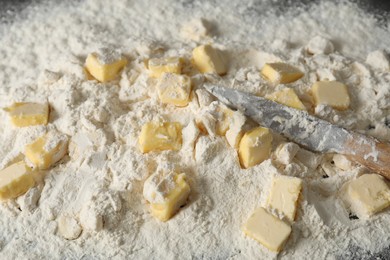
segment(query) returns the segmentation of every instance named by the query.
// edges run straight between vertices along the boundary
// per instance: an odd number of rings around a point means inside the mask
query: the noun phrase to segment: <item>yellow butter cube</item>
[[[266,98],[284,105],[292,107],[298,109],[302,110],[306,110],[306,108],[297,95],[293,89],[289,88],[284,88],[286,89],[281,90],[265,96]]]
[[[154,58],[149,60],[148,63],[148,68],[150,72],[149,76],[154,77],[159,77],[164,73],[173,73],[180,74],[181,72],[182,66],[182,62],[181,58],[177,57],[168,57],[166,58]]]
[[[26,145],[25,150],[25,155],[28,160],[35,168],[42,169],[48,169],[57,162],[67,153],[68,147],[68,140],[67,136],[56,131],[51,131],[34,141],[33,143]]]
[[[166,174],[158,172],[148,178],[144,185],[144,195],[146,199],[150,202],[150,209],[153,216],[160,220],[165,222],[170,219],[173,215],[179,211],[180,207],[184,205],[186,202],[190,193],[190,187],[186,181],[186,177],[184,173],[180,174],[172,172]]]
[[[277,62],[279,63],[269,63],[265,64],[261,71],[261,73],[265,78],[273,83],[278,84],[278,83],[283,84],[285,84],[293,82],[301,78],[304,74],[298,69],[293,66],[290,65],[285,63]]]
[[[343,110],[347,109],[350,104],[350,98],[348,93],[347,86],[342,83],[335,81],[320,81],[313,84],[312,89],[312,93],[316,105],[324,104],[322,105],[328,105],[336,109]]]
[[[216,112],[218,113],[216,125],[216,133],[219,135],[224,136],[229,129],[230,123],[231,123],[234,112],[223,104],[219,104],[219,106],[217,106]]]
[[[101,82],[106,82],[115,79],[119,72],[125,67],[127,63],[127,59],[121,55],[118,51],[107,48],[103,48],[95,52],[88,55],[85,66],[89,73],[96,79]]]
[[[25,193],[32,187],[35,185],[35,182],[32,171],[23,161],[13,164],[6,168],[0,171],[0,200],[12,199],[17,197]]]
[[[142,153],[146,153],[152,151],[175,150],[180,150],[182,143],[182,125],[177,122],[166,122],[162,123],[156,122],[150,122],[143,125],[139,138],[139,146]]]
[[[244,134],[240,142],[238,152],[241,165],[245,168],[248,168],[258,164],[270,157],[272,140],[273,140],[272,134],[270,133],[269,129],[261,127],[257,127]]]
[[[219,50],[214,48],[210,45],[203,45],[195,48],[192,53],[193,60],[194,64],[201,73],[216,73],[220,75],[224,75],[227,71],[227,67],[224,60],[223,56]]]
[[[294,221],[296,213],[297,206],[298,200],[302,187],[302,180],[298,178],[291,177],[285,176],[276,176],[273,178],[271,190],[267,201],[267,205],[281,213],[283,213],[290,222]]]
[[[18,102],[20,103],[15,103],[11,106],[5,109],[9,114],[11,121],[14,126],[20,127],[24,127],[38,125],[47,125],[49,116],[49,105],[46,103],[42,104],[38,103],[26,102]]]
[[[291,227],[287,224],[281,220],[269,213],[263,208],[258,208],[252,215],[248,220],[243,227],[243,232],[248,236],[254,239],[270,250],[275,252],[279,252],[282,250],[283,246],[289,237],[291,232]]]
[[[160,99],[162,103],[168,104],[172,104],[176,106],[182,107],[188,105],[190,100],[191,86],[191,80],[189,76],[170,73],[164,73],[160,79],[157,85],[158,94]]]
[[[348,199],[351,205],[351,210],[360,218],[365,219],[376,213],[381,211],[390,206],[390,190],[387,184],[384,179],[380,175],[374,174],[365,174],[349,183],[347,187],[347,193]]]

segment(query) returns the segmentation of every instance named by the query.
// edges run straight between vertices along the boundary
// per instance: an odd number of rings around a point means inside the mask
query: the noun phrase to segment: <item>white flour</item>
[[[275,1],[208,1],[203,3],[196,1],[118,1],[90,0],[67,7],[63,4],[32,8],[27,18],[9,25],[1,25],[0,52],[0,106],[5,107],[17,101],[49,102],[52,109],[49,128],[54,128],[70,137],[69,155],[58,165],[45,173],[44,182],[16,200],[0,204],[0,259],[103,259],[267,259],[278,257],[242,233],[241,227],[256,207],[264,204],[273,175],[282,174],[304,178],[303,191],[292,235],[279,257],[287,259],[310,259],[366,257],[389,246],[390,236],[390,217],[388,209],[367,220],[350,220],[337,192],[344,183],[362,173],[363,169],[339,157],[318,155],[296,148],[275,149],[284,139],[275,135],[272,159],[247,170],[241,170],[235,151],[223,137],[200,134],[194,123],[201,110],[212,101],[200,87],[203,81],[216,82],[249,92],[264,95],[284,87],[271,85],[260,77],[259,70],[264,63],[283,60],[295,65],[305,72],[304,78],[291,85],[306,105],[312,104],[308,91],[313,82],[324,79],[336,79],[348,85],[352,101],[351,109],[341,112],[325,107],[310,107],[311,112],[333,123],[371,135],[386,141],[390,139],[389,117],[390,111],[390,76],[388,58],[381,50],[387,50],[390,39],[389,30],[377,25],[375,19],[352,4],[323,1],[307,9],[273,6]],[[161,104],[156,95],[154,80],[148,78],[143,62],[144,58],[179,55],[189,59],[193,46],[210,41],[229,57],[230,70],[224,78],[197,75],[193,76],[198,100],[194,97],[188,107],[180,108]],[[173,218],[164,224],[151,216],[142,193],[145,179],[161,167],[185,172],[192,190],[187,205]],[[141,155],[137,146],[137,139],[144,122],[172,119],[183,124],[183,148],[178,152],[168,151]],[[87,54],[106,46],[117,47],[131,61],[117,81],[103,84],[85,80],[83,65]],[[21,158],[24,145],[46,132],[46,127],[12,128],[5,111],[0,110],[0,169]]]

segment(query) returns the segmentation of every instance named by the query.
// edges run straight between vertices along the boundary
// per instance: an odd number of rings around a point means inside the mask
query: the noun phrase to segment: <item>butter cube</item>
[[[48,169],[62,158],[67,153],[68,147],[68,140],[67,136],[56,131],[51,131],[34,141],[33,143],[26,145],[25,150],[25,155],[28,160],[35,168],[42,169]]]
[[[160,99],[162,103],[168,104],[172,104],[176,106],[182,107],[188,105],[190,99],[191,87],[191,78],[185,75],[180,75],[172,73],[164,73],[159,81],[157,85],[158,94]]]
[[[283,213],[290,222],[293,222],[295,218],[298,199],[302,188],[302,180],[298,178],[291,177],[285,176],[276,176],[273,178],[271,190],[267,201],[267,205],[281,213]]]
[[[89,54],[87,57],[85,66],[89,73],[96,79],[101,82],[106,82],[114,79],[118,75],[119,71],[125,67],[127,63],[127,59],[118,51],[107,48],[101,48],[96,52]]]
[[[278,62],[276,63],[269,63],[265,64],[261,71],[261,73],[265,78],[273,83],[278,84],[285,84],[293,82],[301,78],[304,74],[298,69],[290,65],[285,63]]]
[[[230,125],[233,115],[234,112],[223,104],[219,104],[216,108],[217,117],[216,128],[216,133],[219,135],[224,136],[228,130],[230,126]]]
[[[347,198],[351,206],[351,210],[360,218],[365,219],[378,212],[382,211],[390,205],[390,190],[387,184],[384,179],[380,175],[374,174],[365,174],[350,182],[347,187]]]
[[[190,187],[186,181],[186,177],[184,173],[180,174],[173,172],[166,173],[162,172],[157,172],[152,175],[145,181],[143,193],[145,198],[150,204],[150,209],[153,216],[160,220],[165,222],[171,218],[186,202],[190,193]]]
[[[150,122],[143,125],[139,139],[139,146],[142,153],[147,153],[151,151],[176,150],[180,150],[182,143],[182,127],[180,123],[176,122],[166,122],[162,123],[154,122]]]
[[[320,81],[313,84],[312,88],[312,92],[316,106],[321,104],[330,106],[336,109],[343,110],[347,109],[350,104],[350,98],[348,93],[347,86],[339,82],[335,81]]]
[[[259,208],[255,210],[255,211],[243,227],[243,232],[248,236],[254,239],[270,250],[276,252],[280,252],[282,249],[284,244],[289,237],[292,230],[290,226],[281,220],[269,213],[263,208]]]
[[[18,102],[20,103],[15,103],[11,106],[5,109],[9,114],[11,121],[14,126],[20,127],[24,127],[38,125],[47,125],[49,116],[49,107],[48,103],[42,104],[38,103],[26,102]]]
[[[148,63],[148,68],[150,72],[149,75],[156,78],[161,76],[164,73],[173,73],[180,74],[181,72],[182,66],[182,62],[181,58],[177,57],[168,57],[166,58],[154,58],[149,60]]]
[[[35,185],[35,181],[33,177],[32,171],[22,160],[20,162],[13,164],[6,168],[0,171],[0,199],[3,200],[12,199],[17,197],[27,192],[31,188]]]
[[[196,120],[199,128],[202,131],[207,134],[213,135],[218,134],[216,135],[224,136],[228,130],[230,125],[233,114],[233,111],[226,106],[222,104],[217,101],[214,101],[207,107],[202,108],[199,112]]]
[[[284,105],[294,108],[302,110],[306,110],[306,108],[297,95],[293,89],[289,88],[284,88],[286,89],[281,90],[265,96],[266,98]]]
[[[230,146],[237,149],[239,146],[240,141],[244,133],[243,128],[245,124],[246,120],[246,118],[241,112],[237,111],[234,111],[230,121],[229,129],[226,132],[225,136]]]
[[[221,52],[217,49],[214,48],[210,45],[202,45],[195,48],[192,53],[193,60],[194,64],[201,73],[215,73],[221,75],[222,75],[226,74],[227,70],[227,66],[226,66],[223,58]]]
[[[258,164],[265,160],[270,156],[271,146],[273,138],[271,133],[270,133],[269,129],[261,127],[257,127],[244,134],[240,142],[238,152],[241,165],[245,168],[248,168]]]

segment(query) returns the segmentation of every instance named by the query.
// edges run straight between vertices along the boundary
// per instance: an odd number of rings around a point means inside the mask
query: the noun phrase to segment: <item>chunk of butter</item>
[[[234,112],[226,106],[222,104],[219,104],[216,108],[217,118],[216,127],[216,131],[217,135],[219,135],[224,136],[228,130],[230,126],[230,125],[233,115]]]
[[[226,132],[225,137],[231,147],[237,149],[239,146],[240,141],[244,133],[243,127],[244,127],[246,121],[246,117],[240,112],[238,111],[234,111],[230,121],[229,128]]]
[[[280,252],[282,249],[284,244],[290,236],[291,231],[291,227],[287,224],[281,220],[269,213],[263,208],[259,207],[248,220],[243,227],[243,232],[248,236],[254,239],[270,250],[276,252]]]
[[[286,89],[281,90],[265,96],[266,98],[284,105],[294,108],[302,110],[306,110],[306,108],[297,95],[293,89],[289,88],[284,88]]]
[[[152,151],[175,150],[180,150],[182,143],[182,125],[177,122],[165,122],[161,123],[157,122],[147,122],[142,128],[139,138],[139,146],[142,153],[146,153]]]
[[[269,129],[261,127],[257,127],[245,133],[240,142],[238,152],[241,165],[245,168],[248,168],[258,164],[265,160],[270,156],[271,146],[273,138],[271,133],[270,133]]]
[[[20,127],[24,127],[36,125],[47,125],[49,116],[49,107],[48,103],[40,104],[41,103],[23,102],[18,102],[9,107],[5,108],[5,111],[7,111],[10,117],[11,121],[14,126]]]
[[[62,158],[67,153],[68,147],[68,137],[65,135],[53,130],[49,132],[43,136],[35,140],[33,143],[26,145],[25,150],[25,155],[28,160],[35,168],[42,169],[48,169]]]
[[[291,177],[285,176],[275,176],[272,181],[272,185],[269,196],[267,201],[267,205],[281,213],[283,213],[289,221],[293,222],[295,218],[298,200],[302,187],[302,180],[298,178]]]
[[[350,98],[348,93],[347,86],[342,83],[335,81],[320,81],[313,84],[312,89],[312,93],[316,105],[324,104],[322,105],[328,105],[336,109],[343,110],[347,109],[350,104]]]
[[[101,82],[106,82],[115,79],[119,72],[125,67],[127,63],[127,59],[121,55],[118,51],[107,48],[101,48],[96,52],[89,54],[87,57],[85,66],[89,73],[96,79]]]
[[[186,181],[186,176],[184,173],[178,174],[174,172],[165,173],[157,172],[149,177],[146,181],[144,185],[144,191],[143,191],[145,199],[150,202],[150,209],[153,216],[160,220],[165,222],[171,218],[186,202],[190,193],[190,187]]]
[[[266,63],[263,67],[261,71],[261,73],[265,78],[273,83],[278,84],[278,83],[283,84],[285,84],[293,82],[301,78],[304,74],[298,69],[291,65],[284,63],[278,62],[276,63]]]
[[[181,74],[182,65],[182,61],[180,57],[168,57],[166,58],[153,58],[148,61],[148,63],[149,75],[156,78],[161,76],[164,72],[171,73]]]
[[[176,106],[182,107],[188,105],[190,99],[191,87],[191,80],[189,76],[170,73],[163,73],[163,74],[159,81],[157,85],[158,94],[160,99],[162,103],[168,104],[172,104]]]
[[[227,71],[227,67],[224,61],[224,58],[219,50],[214,48],[210,45],[202,45],[195,48],[192,53],[193,60],[194,64],[198,69],[202,73],[215,73],[220,75],[224,75]]]
[[[351,210],[360,218],[365,219],[378,212],[390,206],[390,190],[387,184],[384,179],[380,175],[374,174],[365,174],[350,182],[347,187],[347,198],[351,206]]]
[[[17,197],[25,193],[32,187],[35,185],[35,181],[33,177],[32,171],[22,160],[20,162],[13,164],[6,168],[0,171],[0,200],[12,199]]]

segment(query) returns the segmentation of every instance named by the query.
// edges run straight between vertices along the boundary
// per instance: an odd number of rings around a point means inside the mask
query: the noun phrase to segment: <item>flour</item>
[[[18,199],[0,204],[0,258],[51,259],[113,258],[124,259],[266,259],[279,257],[283,259],[365,258],[388,247],[390,238],[389,209],[366,220],[354,219],[338,195],[343,184],[367,171],[337,154],[322,155],[310,152],[291,144],[282,149],[278,146],[288,141],[275,133],[271,159],[246,170],[241,169],[235,148],[237,135],[256,124],[238,114],[227,140],[215,133],[216,118],[222,116],[214,111],[209,119],[211,105],[214,100],[203,87],[203,83],[216,83],[261,96],[269,94],[286,86],[271,84],[260,76],[259,69],[267,62],[286,62],[298,67],[306,75],[300,80],[287,86],[293,88],[310,112],[337,125],[371,135],[385,141],[390,139],[389,117],[390,111],[389,30],[377,24],[375,19],[351,3],[323,1],[304,8],[292,7],[288,10],[274,1],[164,1],[160,2],[119,0],[111,3],[101,0],[87,0],[70,6],[45,3],[32,8],[24,20],[16,19],[14,23],[1,25],[0,54],[0,108],[18,101],[49,102],[51,109],[49,125],[21,128],[12,127],[6,111],[0,110],[0,169],[23,158],[24,146],[54,128],[69,137],[69,153],[54,168],[40,173],[43,181]],[[303,189],[293,231],[284,250],[278,256],[242,234],[241,227],[257,207],[264,206],[273,176],[280,174],[303,178]],[[163,168],[185,173],[191,192],[188,202],[175,217],[164,224],[151,216],[143,192],[144,183],[148,177]],[[149,77],[144,63],[149,58],[181,56],[187,60],[183,71],[191,76],[193,92],[188,106],[181,108],[159,102],[156,89],[156,80]],[[183,124],[183,147],[179,152],[169,151],[140,154],[138,147],[138,138],[142,125],[151,121],[175,121]],[[229,63],[229,71],[225,77],[195,74],[188,66],[192,50],[200,43],[210,43],[222,50]],[[103,84],[86,79],[83,66],[87,55],[107,46],[114,51],[100,60],[105,64],[123,55],[130,62],[116,80]],[[326,106],[314,107],[309,88],[317,80],[337,80],[346,84],[351,97],[351,108],[346,111],[338,111]],[[201,117],[208,134],[201,132],[197,126]]]

